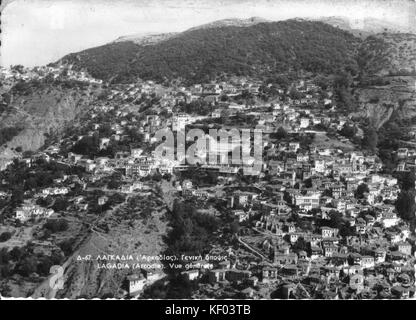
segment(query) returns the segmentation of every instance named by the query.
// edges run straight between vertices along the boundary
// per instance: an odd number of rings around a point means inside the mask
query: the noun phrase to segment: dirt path
[[[257,255],[263,259],[269,262],[271,262],[268,258],[257,250],[253,248],[253,247],[246,243],[240,238],[242,237],[238,237],[237,240],[246,248],[250,251]]]

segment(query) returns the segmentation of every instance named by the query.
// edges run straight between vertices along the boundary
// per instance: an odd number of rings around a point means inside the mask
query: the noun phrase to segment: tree
[[[65,255],[65,256],[69,256],[72,252],[72,245],[74,241],[73,239],[67,239],[69,240],[65,240],[59,244],[59,246]]]
[[[12,235],[11,233],[6,231],[7,232],[3,232],[0,236],[0,242],[4,242],[10,239]]]
[[[357,188],[355,192],[355,197],[358,199],[362,199],[364,195],[364,193],[368,193],[369,191],[368,185],[364,183],[361,183]]]
[[[44,228],[49,230],[54,233],[57,232],[64,231],[68,229],[68,223],[65,219],[61,218],[62,219],[50,219],[45,223]]]
[[[340,228],[339,234],[343,237],[354,236],[355,234],[355,229],[352,227],[346,226],[348,225],[344,225]]]
[[[356,127],[348,124],[344,124],[343,128],[341,129],[340,134],[348,138],[353,138],[355,135],[357,131]]]
[[[415,188],[415,174],[412,170],[411,172],[402,174],[400,175],[398,180],[402,190],[414,190]]]
[[[283,139],[287,138],[287,134],[286,130],[282,127],[280,127],[278,128],[276,133],[272,134],[272,137],[278,139]]]
[[[355,108],[355,103],[352,95],[350,89],[352,82],[352,78],[350,74],[346,72],[342,72],[336,76],[334,80],[334,94],[337,105],[342,109],[349,111],[353,111]]]
[[[37,271],[37,264],[36,260],[34,256],[27,257],[20,261],[16,267],[16,272],[22,276],[25,277],[29,276],[32,273]]]
[[[320,75],[315,79],[315,83],[323,90],[327,90],[328,86],[329,86],[330,82],[327,78],[322,75]]]
[[[121,184],[119,180],[114,178],[115,179],[110,180],[107,186],[110,189],[117,189],[119,188]]]
[[[342,72],[334,77],[334,88],[336,89],[345,88],[349,88],[352,82],[352,78],[350,74],[346,72]]]
[[[415,197],[416,196],[415,191],[413,191],[407,190],[409,191],[402,190],[397,199],[396,204],[396,208],[399,214],[400,218],[401,218],[407,221],[411,221],[415,220],[415,214],[416,210]]]
[[[24,66],[19,64],[20,65],[15,65],[11,66],[11,70],[15,72],[17,72],[21,74],[25,73],[24,72]]]
[[[308,244],[304,239],[303,237],[300,237],[293,246],[293,250],[297,252],[302,251],[306,251],[308,248]]]
[[[230,225],[230,230],[232,234],[237,234],[239,232],[240,228],[239,222],[237,221],[233,221]]]
[[[372,126],[368,126],[364,131],[364,136],[362,142],[362,147],[369,150],[374,152],[376,149],[378,141],[378,135],[376,129]]]
[[[61,211],[66,210],[66,209],[68,206],[69,205],[68,200],[67,200],[64,198],[57,198],[54,203],[52,207],[53,210],[56,211]]]
[[[85,136],[78,141],[72,148],[71,151],[77,154],[88,155],[91,157],[97,155],[99,152],[99,140],[98,135],[95,135],[91,136]]]
[[[8,263],[11,257],[10,256],[8,252],[8,249],[4,247],[0,251],[0,265],[3,265]]]
[[[3,297],[7,297],[10,296],[11,292],[11,289],[9,285],[5,283],[3,283],[0,288],[0,293]]]
[[[106,123],[99,127],[99,136],[100,138],[107,137],[111,136],[113,133],[113,131],[110,124]]]
[[[312,185],[312,180],[313,179],[309,178],[305,180],[304,179],[304,184],[305,188],[312,188],[313,184]]]
[[[19,261],[22,256],[23,256],[24,252],[23,250],[18,247],[14,247],[10,252],[10,258],[14,261]]]
[[[51,258],[47,257],[42,257],[41,261],[38,263],[37,268],[37,273],[42,276],[46,276],[49,274],[51,266],[54,265],[54,264]]]
[[[300,99],[302,98],[302,94],[294,87],[292,87],[289,92],[289,95],[291,99]]]
[[[343,220],[342,213],[334,210],[329,213],[330,219],[329,223],[332,228],[340,229],[344,223]]]
[[[290,81],[286,75],[278,75],[273,79],[275,83],[279,85],[282,89],[287,90],[290,84]]]
[[[18,206],[23,202],[24,198],[24,192],[21,187],[22,186],[16,186],[14,189],[12,193],[11,200],[11,204],[13,207],[17,207]]]

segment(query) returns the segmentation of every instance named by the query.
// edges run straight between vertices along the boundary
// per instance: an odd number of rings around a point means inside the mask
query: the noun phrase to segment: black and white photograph
[[[0,300],[131,300],[169,302],[167,307],[158,309],[163,316],[177,315],[182,319],[221,315],[255,316],[251,303],[281,300],[415,300],[416,249],[416,0],[153,0],[5,0],[1,4],[0,90]],[[210,307],[196,306],[209,299]],[[214,304],[227,299],[227,304]]]

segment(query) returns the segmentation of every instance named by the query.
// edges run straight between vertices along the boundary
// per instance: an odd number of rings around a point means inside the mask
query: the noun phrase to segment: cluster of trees
[[[53,265],[59,265],[62,263],[63,257],[59,252],[52,252],[51,255],[45,255],[42,253],[35,254],[33,251],[34,247],[31,243],[26,246],[21,248],[15,247],[10,251],[6,248],[2,248],[0,251],[0,272],[1,278],[6,278],[16,274],[25,277],[29,277],[32,273],[36,273],[41,276],[45,276],[49,275],[50,267]]]
[[[393,151],[397,150],[400,146],[400,140],[405,138],[406,131],[402,128],[406,127],[406,123],[403,122],[403,120],[396,118],[394,112],[391,119],[381,127],[378,131],[378,143],[379,155],[387,171],[392,172],[396,168],[397,164],[397,155]]]
[[[324,226],[339,229],[339,234],[343,237],[352,236],[356,234],[355,229],[349,226],[343,218],[342,213],[339,212],[334,210],[329,213],[329,219],[324,219],[318,220],[318,221],[317,225],[321,227]]]
[[[286,91],[288,89],[292,82],[292,79],[285,74],[281,74],[281,75],[270,76],[266,81],[267,84],[272,83],[272,84],[276,84],[278,86],[282,89]],[[264,90],[268,90],[271,91],[272,94],[274,92],[271,90],[277,90],[277,88],[276,87],[272,85],[272,86]]]
[[[65,240],[60,243],[59,244],[60,249],[61,249],[65,256],[69,256],[72,253],[73,249],[73,244],[75,243],[75,239],[68,239],[66,240]]]
[[[377,131],[375,127],[371,125],[368,125],[364,130],[364,136],[362,140],[362,147],[373,152],[375,152],[377,147],[378,141],[378,136]]]
[[[416,226],[416,206],[415,199],[416,195],[415,186],[415,173],[413,172],[403,174],[399,175],[398,178],[399,184],[401,188],[401,191],[396,201],[396,208],[400,217],[404,220],[408,222],[414,227]]]
[[[72,147],[71,152],[78,154],[87,155],[91,157],[89,158],[92,158],[100,153],[100,139],[98,135],[93,135],[91,136],[85,136],[83,137]]]
[[[351,92],[352,79],[352,75],[347,72],[339,72],[334,78],[333,82],[334,92],[334,96],[336,103],[337,107],[346,112],[351,112],[356,110],[357,104]]]
[[[66,198],[62,197],[57,197],[54,201],[52,207],[52,208],[55,212],[62,211],[66,210],[69,205],[69,201]]]
[[[65,231],[68,229],[68,223],[66,219],[62,218],[58,219],[48,219],[48,220],[44,225],[43,227],[53,233]]]
[[[108,80],[118,74],[124,75],[120,77],[115,82],[122,82],[123,78],[128,78],[131,72],[128,67],[128,62],[134,59],[137,53],[139,46],[133,42],[125,41],[98,47],[67,55],[61,61],[65,63],[74,64],[74,67],[80,69],[87,69],[92,76],[96,78]]]
[[[1,233],[0,236],[0,242],[4,242],[10,239],[12,235],[11,233],[6,231],[6,232]]]
[[[98,134],[94,134],[91,136],[83,136],[80,140],[76,142],[70,150],[73,153],[85,155],[92,159],[95,157],[106,157],[104,156],[114,157],[117,152],[131,151],[130,150],[131,147],[141,147],[143,142],[143,136],[138,130],[138,128],[127,128],[125,131],[125,135],[129,137],[121,141],[111,140],[106,148],[100,149],[100,137],[110,137],[112,133],[112,129],[108,125],[104,125],[99,130]]]
[[[258,95],[261,100],[267,102],[277,97],[279,93],[279,88],[274,84],[270,85],[272,86],[261,85],[259,89],[259,93]]]
[[[175,201],[171,214],[169,216],[171,228],[165,240],[168,247],[164,254],[177,256],[179,263],[182,255],[192,255],[194,256],[207,253],[214,233],[219,228],[219,222],[215,217],[205,214],[198,213],[194,205],[188,202],[183,202]],[[197,283],[190,281],[179,273],[185,269],[171,269],[168,264],[166,269],[170,274],[170,282],[168,287],[164,286],[162,282],[155,284],[145,291],[144,297],[149,298],[190,298],[192,293],[197,287]]]
[[[12,96],[13,95],[28,95],[40,90],[44,85],[45,84],[38,80],[27,81],[19,80],[11,89]]]
[[[30,167],[26,166],[26,165],[15,160],[13,164],[0,174],[0,178],[2,179],[4,187],[10,190],[9,188],[13,189],[20,188],[24,191],[30,190],[34,188],[42,188],[51,185],[54,179],[63,177],[63,175],[81,174],[84,170],[80,167],[71,167],[52,161],[49,162],[39,159]]]
[[[364,197],[364,193],[368,193],[369,192],[369,188],[367,184],[363,183],[361,183],[357,188],[354,194],[355,198],[360,199],[362,199]]]
[[[414,221],[415,219],[416,206],[415,202],[415,198],[416,194],[414,190],[402,190],[399,195],[396,202],[396,208],[401,218],[407,221]]]
[[[98,215],[110,209],[114,206],[124,202],[126,197],[125,195],[119,193],[115,193],[109,196],[107,201],[102,205],[98,205],[98,198],[105,194],[101,191],[98,191],[95,195],[90,198],[89,201],[88,212],[91,214],[98,214]]]
[[[82,167],[72,166],[66,166],[53,161],[48,162],[39,158],[30,168],[17,160],[5,170],[0,173],[0,179],[2,182],[1,189],[12,193],[10,206],[15,207],[21,204],[24,198],[24,192],[32,189],[43,188],[51,185],[54,179],[63,177],[63,175],[81,174],[85,171]]]
[[[219,221],[211,215],[198,213],[194,205],[190,203],[175,201],[170,218],[170,223],[171,229],[168,234],[166,241],[168,245],[167,253],[170,255],[174,255],[180,258],[182,254],[187,255],[195,255],[204,254],[208,250],[213,236],[213,232],[217,231],[219,225]]]
[[[355,125],[351,125],[346,123],[339,132],[341,135],[347,138],[354,138],[358,130],[357,129]]]
[[[277,140],[286,139],[288,137],[288,133],[286,131],[283,127],[279,127],[276,132],[271,133],[270,136],[271,139],[279,139]]]
[[[384,36],[380,37],[374,35],[368,36],[359,48],[357,56],[357,61],[360,68],[360,77],[365,83],[368,79],[368,75],[372,76],[382,71],[388,70],[391,75],[412,75],[412,70],[399,70],[393,66],[391,62],[392,58],[398,58],[394,56],[394,50],[401,51],[396,44],[391,43],[389,37]],[[382,81],[379,80],[374,84],[377,85]]]
[[[8,142],[9,141],[14,137],[19,134],[22,130],[22,128],[20,127],[7,127],[0,129],[0,146]]]
[[[209,103],[202,99],[198,99],[189,103],[182,103],[178,106],[179,112],[184,112],[190,114],[195,113],[201,115],[209,115],[213,111],[215,107],[214,107]]]
[[[139,218],[146,220],[145,221],[151,217],[152,213],[155,209],[155,205],[151,199],[145,199],[137,197],[133,197],[128,200],[128,202],[125,211],[123,212],[123,216],[133,220],[137,220]]]

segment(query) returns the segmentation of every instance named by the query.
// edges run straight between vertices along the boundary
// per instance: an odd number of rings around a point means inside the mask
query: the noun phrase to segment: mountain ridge
[[[136,77],[158,80],[177,78],[181,77],[191,81],[199,81],[207,75],[213,77],[222,72],[232,74],[255,74],[262,75],[268,73],[302,69],[314,72],[332,73],[340,68],[357,69],[353,56],[360,40],[349,33],[321,22],[299,21],[292,19],[278,22],[257,22],[246,27],[215,25],[189,30],[150,45],[141,45],[131,41],[121,41],[67,55],[58,61],[58,63],[70,63],[81,69],[86,69],[94,77],[106,80],[114,79],[118,82]]]
[[[231,18],[213,21],[213,22],[193,27],[182,32],[153,33],[131,34],[133,35],[121,36],[111,43],[126,41],[131,41],[136,44],[143,45],[149,45],[157,43],[174,37],[180,34],[197,30],[215,28],[229,26],[243,27],[247,27],[258,23],[269,22],[271,21],[258,17],[252,17],[245,19]]]
[[[341,16],[330,16],[328,17],[321,17],[308,20],[315,21],[320,21],[353,33],[356,36],[365,37],[367,36],[385,32],[390,33],[411,33],[416,34],[416,26],[402,26],[385,21],[380,19],[370,18],[351,19],[347,17]]]

